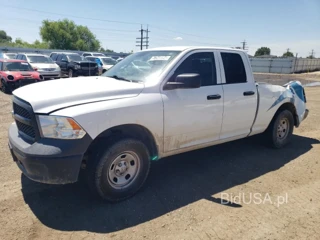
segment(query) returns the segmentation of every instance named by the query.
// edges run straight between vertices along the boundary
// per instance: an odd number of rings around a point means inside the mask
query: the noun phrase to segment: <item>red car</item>
[[[9,59],[0,59],[0,76],[1,80],[0,85],[2,91],[6,93],[9,93],[15,89],[22,86],[32,83],[38,82],[43,80],[43,77],[39,72],[35,71],[29,63],[23,60]]]

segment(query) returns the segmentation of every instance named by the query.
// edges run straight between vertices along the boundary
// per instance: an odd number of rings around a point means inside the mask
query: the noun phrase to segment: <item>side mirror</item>
[[[164,90],[183,89],[187,89],[200,88],[201,86],[201,78],[199,74],[195,73],[189,73],[185,74],[181,74],[177,76],[176,77],[174,82],[167,82],[166,86],[165,84]]]

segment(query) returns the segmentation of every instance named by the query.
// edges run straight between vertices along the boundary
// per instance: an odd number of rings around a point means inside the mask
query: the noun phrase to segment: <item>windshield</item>
[[[116,61],[114,59],[110,58],[101,58],[102,62],[107,65],[115,65],[116,63]]]
[[[106,56],[104,54],[100,53],[94,53],[91,55],[96,56]]]
[[[25,62],[3,62],[3,71],[34,71],[34,70],[29,63]]]
[[[141,81],[145,82],[152,77],[158,76],[163,70],[180,52],[178,51],[145,51],[143,52],[139,52],[131,55],[127,57],[120,62],[115,65],[109,70],[105,72],[102,76],[111,77],[117,76],[117,78],[123,78],[132,81]],[[157,59],[161,58],[163,61],[161,65],[154,65],[147,63],[151,60]]]
[[[83,58],[79,55],[75,54],[71,54],[73,55],[67,55],[70,61],[82,61],[85,59]]]
[[[27,56],[29,60],[30,63],[53,63],[52,59],[48,57],[44,56]]]

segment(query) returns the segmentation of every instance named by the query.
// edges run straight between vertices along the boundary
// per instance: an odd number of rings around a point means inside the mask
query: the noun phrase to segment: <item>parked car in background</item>
[[[81,56],[79,54],[73,53],[59,53],[56,57],[56,62],[60,67],[62,75],[63,74],[67,74],[69,78],[73,77],[82,76],[95,76],[99,75],[99,72],[97,63],[89,61],[90,60],[83,60]]]
[[[15,56],[18,54],[14,53],[8,53],[0,52],[0,59],[15,59]]]
[[[56,79],[60,78],[61,72],[60,68],[56,63],[55,64],[51,58],[42,54],[26,53],[28,54],[17,54],[16,59],[28,61],[34,69],[40,73],[45,79],[49,79],[52,78]]]
[[[125,58],[121,58],[121,57],[116,60],[117,63],[123,60]]]
[[[81,56],[85,57],[90,56],[104,57],[106,56],[102,53],[92,52],[84,52]]]
[[[34,70],[32,66],[27,62],[22,60],[10,59],[0,59],[0,75],[1,81],[0,83],[1,91],[5,93],[9,93],[15,89],[22,86],[32,83],[38,82],[43,80],[43,76],[38,72]]]
[[[3,59],[15,59],[17,54],[18,53],[3,53]]]
[[[56,61],[57,55],[62,53],[64,52],[53,52],[48,56],[54,61]]]
[[[109,57],[99,57],[87,56],[86,59],[90,61],[98,63],[101,67],[102,68],[101,73],[103,73],[110,69],[112,67],[116,64],[116,62],[113,58]]]

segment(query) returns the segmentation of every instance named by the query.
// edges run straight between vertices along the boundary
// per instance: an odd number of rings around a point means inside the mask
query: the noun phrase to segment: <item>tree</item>
[[[0,42],[11,42],[12,40],[13,39],[9,36],[8,36],[6,32],[2,30],[0,30]]]
[[[294,54],[292,52],[288,51],[284,53],[283,53],[282,57],[294,57]]]
[[[98,51],[100,48],[100,42],[96,38],[94,34],[85,26],[80,25],[76,25],[73,21],[66,19],[62,19],[64,20],[54,21],[44,20],[40,29],[40,34],[43,40],[49,44],[49,48],[56,49],[72,50],[89,51]]]
[[[258,49],[257,49],[254,56],[269,55],[270,55],[271,51],[270,48],[266,47],[262,47]]]
[[[307,56],[308,59],[312,59],[316,58],[312,55]]]

